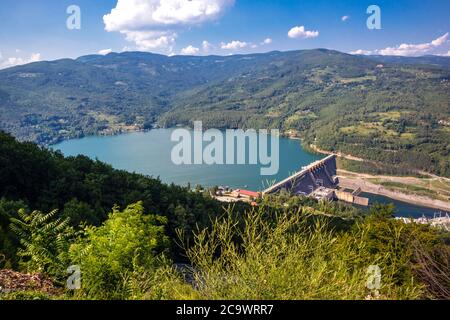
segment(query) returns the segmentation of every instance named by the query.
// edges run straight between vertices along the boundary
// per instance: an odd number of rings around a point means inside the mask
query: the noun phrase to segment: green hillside
[[[449,233],[440,229],[413,223],[406,224],[393,218],[394,206],[374,206],[368,214],[346,205],[281,194],[258,200],[258,208],[251,208],[243,204],[226,207],[202,193],[175,186],[168,186],[155,179],[114,169],[103,163],[80,156],[67,158],[31,143],[20,143],[6,133],[0,133],[0,300],[79,299],[97,300],[180,299],[278,300],[329,299],[395,299],[449,299]],[[367,285],[370,266],[377,266],[382,273],[382,285],[374,289]],[[80,269],[82,285],[77,289],[69,286],[67,270]]]
[[[151,127],[156,123],[163,127],[191,123],[195,120],[203,120],[205,127],[231,128],[279,128],[285,133],[302,137],[306,143],[331,151],[341,151],[397,167],[423,170],[450,177],[450,92],[448,58],[438,57],[406,58],[354,56],[324,49],[311,50],[221,57],[217,56],[199,57],[179,56],[171,57],[133,52],[103,56],[86,56],[78,59],[36,63],[0,71],[0,127],[22,140],[30,140],[44,145],[54,143],[62,139],[100,133],[109,134],[126,130]]]

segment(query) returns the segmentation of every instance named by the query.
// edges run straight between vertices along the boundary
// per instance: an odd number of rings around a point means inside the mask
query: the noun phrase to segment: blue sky
[[[450,54],[450,45],[448,34],[450,27],[450,0],[393,0],[389,1],[373,0],[271,0],[57,0],[1,0],[0,23],[0,67],[43,59],[48,60],[67,57],[74,58],[82,55],[108,51],[140,50],[168,54],[217,54],[224,55],[242,53],[319,48],[328,48],[346,52],[356,52],[368,54],[396,54],[401,55]],[[381,10],[382,30],[369,30],[366,25],[368,5],[377,4]],[[81,30],[69,30],[66,26],[67,15],[66,10],[69,5],[78,5],[81,10]],[[343,16],[349,17],[343,22]]]

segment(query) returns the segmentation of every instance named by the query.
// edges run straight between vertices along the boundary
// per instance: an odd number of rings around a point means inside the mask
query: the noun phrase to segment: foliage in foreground
[[[144,215],[144,210],[142,202],[129,206],[122,212],[115,208],[106,222],[100,227],[86,227],[84,236],[76,241],[70,248],[70,254],[72,258],[72,262],[81,268],[83,285],[77,296],[98,299],[116,299],[137,298],[136,294],[146,289],[146,281],[151,277],[153,273],[164,261],[162,254],[169,248],[169,241],[164,232],[164,226],[168,222],[164,217],[149,215]]]
[[[46,294],[41,292],[30,291],[26,291],[24,292],[15,292],[0,294],[0,300],[29,300],[49,300],[52,298]]]
[[[203,228],[209,225],[209,217],[222,214],[220,203],[207,195],[193,191],[188,187],[184,187],[164,184],[158,179],[114,169],[109,165],[83,156],[73,157],[64,157],[59,153],[48,150],[31,143],[20,142],[11,136],[0,131],[0,258],[0,268],[18,269],[17,250],[20,244],[16,235],[9,227],[11,218],[21,219],[18,215],[19,209],[34,210],[47,213],[57,209],[59,210],[55,217],[70,220],[70,225],[78,232],[80,224],[99,226],[108,218],[108,213],[115,204],[122,208],[142,200],[146,212],[167,217],[167,235],[172,238],[176,237],[175,229],[180,228],[190,230],[195,229],[197,224]],[[172,257],[179,257],[178,247],[172,246],[171,251]]]
[[[274,299],[364,299],[368,296],[385,299],[417,299],[424,295],[424,287],[410,271],[410,254],[405,248],[407,244],[402,242],[411,231],[399,222],[391,225],[384,232],[393,237],[381,251],[382,242],[377,242],[370,230],[378,222],[370,221],[359,224],[350,233],[337,233],[330,230],[324,220],[318,220],[313,224],[300,212],[288,212],[277,216],[272,222],[263,218],[264,213],[255,211],[247,214],[244,219],[244,228],[240,230],[238,221],[230,216],[222,220],[216,220],[211,230],[205,230],[196,235],[194,246],[187,248],[187,254],[194,267],[192,285],[187,285],[182,276],[173,268],[167,270],[156,292],[165,299]],[[372,264],[381,267],[381,286],[378,293],[368,289],[366,285],[369,280],[368,269]],[[239,245],[235,239],[241,239]]]
[[[20,240],[21,248],[17,251],[17,255],[22,258],[22,268],[28,271],[44,272],[49,275],[57,277],[62,274],[67,267],[68,258],[67,255],[69,243],[69,239],[74,236],[74,231],[69,225],[69,219],[54,218],[57,213],[57,209],[45,215],[38,211],[28,213],[24,210],[19,210],[18,214],[19,218],[11,218],[11,228]]]
[[[87,299],[258,299],[417,299],[429,298],[449,299],[449,264],[450,250],[447,239],[437,230],[424,225],[408,224],[392,219],[393,207],[375,207],[369,216],[355,220],[346,228],[336,227],[335,218],[321,214],[313,216],[309,207],[277,207],[275,201],[272,206],[262,203],[258,209],[254,209],[244,214],[235,214],[230,207],[226,216],[214,220],[211,227],[194,233],[193,242],[179,229],[180,240],[190,264],[175,264],[165,257],[169,244],[165,231],[166,219],[159,216],[146,215],[141,202],[131,205],[121,211],[116,207],[101,227],[87,226],[78,237],[68,239],[68,263],[79,265],[81,272],[81,289],[73,291],[67,290],[64,296],[50,298]],[[372,287],[377,283],[368,271],[369,266],[378,266],[381,272],[380,287]],[[50,233],[47,241],[52,248],[64,231]],[[32,294],[4,295],[0,298],[37,298]],[[22,255],[21,266],[34,259],[29,255]],[[50,228],[55,226],[54,219],[50,219],[45,223]],[[40,243],[35,236],[33,246],[39,248]],[[42,226],[37,224],[35,229],[40,230]]]

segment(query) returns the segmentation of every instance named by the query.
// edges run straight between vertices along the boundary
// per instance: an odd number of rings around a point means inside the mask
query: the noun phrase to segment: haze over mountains
[[[62,139],[101,133],[111,133],[140,128],[150,128],[156,123],[162,126],[190,124],[195,120],[203,120],[205,127],[231,128],[279,128],[285,133],[298,135],[308,143],[313,143],[325,149],[342,151],[392,164],[402,163],[448,176],[450,172],[448,144],[450,140],[450,58],[433,56],[417,57],[356,56],[323,49],[228,56],[167,56],[137,52],[112,53],[105,56],[93,55],[78,58],[29,64],[0,71],[0,128],[23,140],[30,140],[44,145],[54,143]]]

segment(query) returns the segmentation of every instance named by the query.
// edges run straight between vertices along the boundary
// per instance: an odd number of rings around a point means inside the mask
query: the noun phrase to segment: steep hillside
[[[355,56],[323,49],[247,55],[198,57],[184,56],[169,57],[147,53],[131,52],[104,56],[92,55],[73,60],[34,63],[0,71],[0,127],[22,140],[30,140],[46,145],[67,138],[92,134],[111,133],[152,127],[156,123],[162,126],[181,124],[191,124],[193,120],[203,120],[205,127],[278,128],[287,134],[294,134],[324,149],[342,151],[373,160],[426,170],[450,177],[450,158],[448,144],[450,140],[450,71],[447,63],[450,59],[441,57],[404,58]]]

